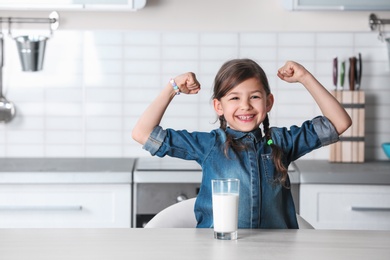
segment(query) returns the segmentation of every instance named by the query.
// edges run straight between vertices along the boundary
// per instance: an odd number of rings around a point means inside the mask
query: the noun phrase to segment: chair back
[[[195,228],[197,224],[194,212],[194,206],[196,198],[191,198],[178,203],[172,205],[166,208],[161,211],[150,220],[145,226],[145,228]],[[314,227],[303,218],[297,214],[297,218],[298,224],[300,229],[314,229]]]
[[[150,220],[145,226],[145,228],[196,228],[197,223],[194,212],[194,206],[196,198],[191,198],[177,203],[170,206],[166,208],[161,211]]]

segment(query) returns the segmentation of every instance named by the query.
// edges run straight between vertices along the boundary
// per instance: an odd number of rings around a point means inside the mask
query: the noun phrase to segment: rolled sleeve
[[[153,130],[148,139],[145,143],[143,147],[143,148],[151,153],[151,155],[155,155],[161,146],[167,134],[167,132],[160,126],[156,126]]]
[[[321,116],[322,117],[317,117],[312,120],[313,126],[317,134],[320,141],[323,146],[331,144],[336,142],[339,140],[339,136],[335,128],[331,122],[325,117]]]

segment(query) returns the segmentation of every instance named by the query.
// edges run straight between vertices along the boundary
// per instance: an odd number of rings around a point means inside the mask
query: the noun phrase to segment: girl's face
[[[249,78],[235,87],[219,100],[215,99],[213,101],[214,108],[219,117],[223,114],[228,124],[232,129],[243,132],[248,132],[258,128],[263,121],[267,114],[272,108],[274,101],[272,94],[267,95],[261,83],[256,78]]]

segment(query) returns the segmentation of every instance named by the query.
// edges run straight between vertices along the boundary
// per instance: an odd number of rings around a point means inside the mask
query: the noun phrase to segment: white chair
[[[145,226],[145,228],[195,228],[197,224],[195,217],[194,210],[194,205],[196,198],[192,198],[175,204],[168,207],[161,211],[150,220]],[[297,214],[298,225],[300,229],[314,229],[312,225],[309,223],[299,215]]]
[[[314,227],[302,217],[301,216],[297,214],[297,220],[299,228],[300,229],[314,229]]]
[[[194,212],[194,206],[196,198],[191,198],[177,203],[170,206],[166,208],[161,211],[150,220],[145,226],[145,228],[192,228],[196,227],[197,223]]]

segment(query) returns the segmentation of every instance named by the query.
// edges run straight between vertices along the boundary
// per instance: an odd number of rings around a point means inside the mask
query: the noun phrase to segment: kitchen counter
[[[0,184],[26,184],[39,183],[43,184],[52,183],[132,183],[132,173],[135,162],[135,158],[0,158]]]
[[[133,182],[136,183],[200,183],[202,178],[202,169],[198,163],[194,161],[185,160],[176,158],[168,157],[168,156],[163,158],[157,157],[145,157],[137,159],[133,176]]]
[[[376,161],[361,163],[331,163],[325,160],[297,160],[295,164],[300,174],[300,184],[362,184],[367,185],[390,185],[390,161]]]
[[[147,157],[138,159],[136,163],[133,179],[134,183],[156,183],[154,182],[163,183],[200,183],[202,178],[202,169],[199,164],[194,161],[190,161],[169,157],[160,158],[158,157]],[[294,161],[288,168],[288,172],[291,184],[299,184],[299,173],[296,168]]]
[[[91,259],[95,260],[104,259],[141,259],[222,259],[226,260],[233,259],[330,259],[334,260],[341,259],[388,259],[390,252],[390,231],[291,230],[238,230],[239,239],[235,241],[225,241],[213,239],[213,229],[150,229],[131,229],[0,229],[0,254],[2,260],[22,260],[61,259],[84,260]]]
[[[200,182],[201,178],[201,168],[194,162],[168,158],[163,159],[153,157],[142,159],[148,164],[139,166],[133,177],[132,174],[137,160],[134,158],[0,158],[0,184],[11,183],[131,183],[134,179],[143,182],[153,182],[157,179],[163,182]],[[390,185],[390,161],[377,161],[361,163],[331,163],[326,160],[297,160],[290,165],[289,170],[290,179],[293,184],[371,184]],[[136,174],[141,171],[143,174]]]

